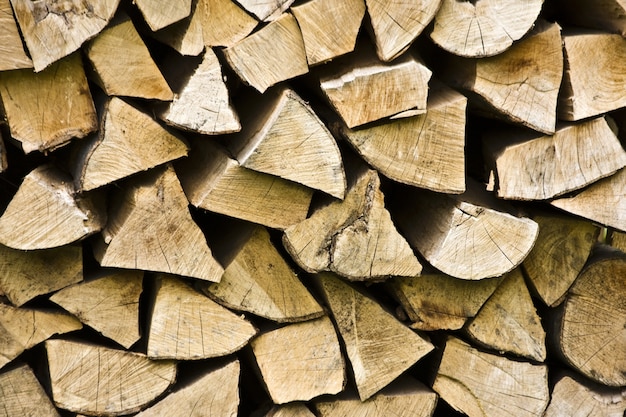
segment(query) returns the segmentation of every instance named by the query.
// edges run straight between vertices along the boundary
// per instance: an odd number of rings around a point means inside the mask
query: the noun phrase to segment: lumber
[[[240,5],[251,14],[261,21],[273,21],[279,18],[283,12],[287,10],[294,1],[295,0],[275,0],[271,2],[255,0],[236,0]]]
[[[183,19],[191,14],[192,0],[185,0],[173,2],[162,0],[135,0],[134,3],[141,13],[145,21],[153,32],[170,25]]]
[[[0,5],[0,71],[28,68],[33,68],[33,61],[28,57],[24,49],[20,35],[18,31],[18,27],[11,6],[10,0],[1,0]]]
[[[0,417],[24,416],[59,417],[59,414],[44,389],[40,384],[32,370],[28,365],[22,364],[12,369],[0,373],[0,394],[2,397],[2,409],[0,409]]]
[[[258,21],[243,10],[233,0],[198,0],[197,13],[200,17],[202,28],[203,40],[206,47],[230,47],[242,40],[251,33],[254,28],[258,25]]]

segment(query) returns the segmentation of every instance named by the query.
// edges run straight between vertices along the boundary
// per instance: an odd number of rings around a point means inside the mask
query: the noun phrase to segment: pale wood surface
[[[316,417],[303,403],[295,402],[282,405],[276,405],[271,408],[268,413],[266,413],[264,417]]]
[[[174,2],[166,0],[135,0],[134,3],[143,15],[145,21],[152,31],[156,31],[187,17],[191,12],[192,0],[179,0]]]
[[[0,71],[27,68],[33,68],[33,63],[30,58],[26,55],[18,29],[17,23],[15,20],[11,6],[10,0],[2,0],[0,3]]]
[[[622,251],[622,252],[626,252],[626,233],[617,231],[613,231],[611,234],[610,242],[611,246],[612,246]]]
[[[278,19],[282,13],[286,11],[295,0],[274,0],[270,1],[258,0],[236,0],[240,5],[250,13],[262,21],[272,21]]]
[[[202,13],[200,13],[197,5],[192,5],[192,10],[190,15],[186,18],[180,21],[174,23],[162,29],[152,33],[154,38],[168,45],[175,50],[181,55],[186,56],[199,56],[204,50],[205,46],[203,32]]]
[[[197,13],[200,17],[202,25],[203,40],[207,48],[211,47],[222,46],[228,47],[232,46],[247,36],[258,25],[258,21],[249,15],[231,0],[198,0]]]
[[[2,397],[2,407],[0,410],[0,417],[25,416],[50,417],[59,417],[59,414],[29,366],[25,365],[21,365],[12,370],[0,373],[0,394]]]

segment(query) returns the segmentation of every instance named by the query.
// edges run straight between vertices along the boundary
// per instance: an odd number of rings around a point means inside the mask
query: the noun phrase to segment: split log
[[[120,271],[118,272],[107,272],[106,275],[65,288],[50,297],[50,300],[59,305],[79,319],[83,323],[89,326],[128,349],[140,338],[139,329],[139,298],[142,292],[143,271]]]
[[[434,28],[430,35],[431,39],[442,48],[457,55],[468,57],[484,57],[496,55],[505,51],[516,41],[523,37],[534,25],[542,8],[543,0],[511,1],[502,2],[495,0],[467,1],[443,0],[441,6],[434,19]]]
[[[212,256],[203,233],[193,220],[188,209],[188,202],[172,167],[168,166],[153,169],[128,181],[123,189],[118,192],[114,199],[113,207],[109,214],[109,219],[101,234],[101,239],[94,241],[94,255],[102,267],[126,268],[169,273],[193,277],[210,281],[219,281],[223,269]]]
[[[270,411],[263,416],[265,417],[316,417],[303,403],[289,403],[282,405],[276,405],[270,409]]]
[[[230,66],[244,82],[262,93],[276,83],[308,73],[307,60],[303,38],[296,20],[291,14],[285,13],[277,19],[234,45],[224,49],[224,55]]]
[[[8,169],[8,161],[6,145],[1,133],[0,134],[0,174]]]
[[[555,3],[558,5],[558,17],[566,22],[576,26],[586,27],[619,34],[626,37],[626,3],[622,0],[602,0],[591,3],[584,0],[560,0]]]
[[[346,351],[351,364],[360,400],[365,401],[390,383],[433,349],[433,345],[397,320],[394,316],[387,312],[374,300],[360,292],[331,273],[316,274],[317,282],[326,300],[345,346]]]
[[[249,15],[231,0],[198,0],[197,11],[201,18],[203,38],[206,48],[222,46],[229,47],[234,45],[245,38],[258,25],[258,21]]]
[[[28,57],[24,49],[11,6],[10,0],[1,0],[0,5],[0,71],[28,68],[33,68],[33,61]]]
[[[191,13],[192,0],[185,0],[173,2],[165,0],[134,0],[134,3],[140,11],[145,21],[153,32],[168,26],[185,18]]]
[[[318,319],[289,325],[262,334],[252,340],[250,344],[267,390],[275,404],[282,404],[295,401],[307,401],[315,397],[325,394],[336,394],[343,390],[345,383],[345,363],[340,351],[339,342],[332,323],[327,316]]]
[[[27,0],[10,0],[23,37],[32,59],[36,73],[41,71],[54,62],[70,54],[80,48],[83,43],[98,34],[110,21],[118,7],[119,0],[91,1],[92,0],[44,1],[34,2]]]
[[[16,249],[27,250],[52,248],[68,244],[84,238],[101,230],[106,220],[103,203],[91,195],[75,195],[71,177],[51,165],[42,165],[30,172],[24,179],[17,192],[0,218],[0,244]]]
[[[29,69],[0,72],[0,91],[5,113],[10,129],[11,137],[20,143],[25,154],[33,151],[48,152],[64,145],[74,138],[82,138],[97,128],[97,120],[96,113],[80,57],[77,53],[56,63],[42,73],[34,73]]]
[[[498,356],[479,351],[458,339],[449,338],[446,343],[440,366],[432,388],[450,405],[455,409],[462,412],[470,417],[535,416],[541,415],[547,406],[549,399],[547,372],[547,366],[514,361]]]
[[[294,1],[295,0],[275,0],[270,2],[257,0],[236,0],[240,5],[251,14],[261,21],[273,21],[280,18],[281,14],[287,10]]]
[[[201,54],[205,47],[203,36],[202,14],[198,10],[198,2],[194,2],[189,16],[162,29],[152,33],[152,36],[159,41],[169,46],[183,56],[197,56]]]
[[[617,231],[613,231],[611,234],[610,239],[610,245],[626,253],[626,233]]]
[[[19,307],[38,296],[53,292],[82,281],[83,277],[83,254],[81,245],[68,245],[53,249],[34,251],[24,251],[16,250],[0,245],[0,287],[12,304]]]
[[[313,192],[312,190],[290,181],[241,167],[237,161],[229,157],[224,150],[217,145],[205,140],[192,142],[192,151],[187,161],[176,166],[183,187],[190,203],[199,208],[260,224],[273,228],[284,229],[305,219],[307,215]]]
[[[54,402],[57,407],[78,413],[90,415],[124,415],[139,411],[165,391],[174,382],[176,375],[176,363],[172,361],[152,361],[142,354],[117,350],[89,344],[62,340],[48,340],[45,345],[47,353],[51,389]]]
[[[2,395],[2,409],[0,409],[0,416],[4,417],[21,416],[59,417],[59,414],[31,369],[26,365],[21,365],[11,370],[0,373],[0,392]]]

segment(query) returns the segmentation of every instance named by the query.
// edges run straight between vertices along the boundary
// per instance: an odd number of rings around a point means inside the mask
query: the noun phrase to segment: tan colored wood
[[[24,49],[20,35],[18,31],[18,27],[11,6],[10,0],[2,0],[0,3],[0,71],[28,68],[33,68],[33,61],[28,57]]]
[[[166,130],[149,115],[139,110],[120,98],[113,97],[104,104],[101,116],[100,128],[97,134],[82,142],[76,146],[75,157],[71,162],[74,180],[77,189],[83,191],[91,190],[111,183],[134,174],[182,157],[187,155],[188,147],[183,141]]]
[[[282,404],[297,401],[307,401],[315,397],[326,394],[334,395],[342,391],[345,384],[345,363],[340,351],[339,342],[332,323],[327,316],[315,320],[292,324],[262,334],[252,340],[250,344],[267,390],[274,404]]]
[[[125,187],[114,197],[114,209],[109,211],[109,220],[102,232],[101,239],[95,242],[94,253],[101,266],[108,267],[138,269],[182,275],[210,281],[219,281],[223,269],[212,256],[203,233],[192,219],[188,209],[188,202],[172,167],[168,165],[150,171],[127,182]]]
[[[47,354],[51,389],[54,402],[59,407],[70,411],[91,415],[122,415],[137,412],[164,392],[176,379],[176,364],[173,360],[152,361],[143,354],[113,349],[85,343],[62,340],[48,340],[45,345]]]
[[[56,63],[46,70],[36,74],[30,69],[0,72],[0,94],[12,137],[20,143],[25,154],[35,151],[47,152],[67,144],[72,138],[82,138],[97,128],[97,120],[96,113],[80,57],[77,53]]]
[[[380,188],[380,180],[376,171],[363,167],[359,167],[343,201],[334,201],[316,210],[305,220],[286,229],[283,238],[283,244],[294,260],[304,269],[309,272],[332,271],[352,280],[384,279],[389,276],[414,276],[420,274],[422,267],[404,238],[397,231],[389,213],[385,207],[384,197]]]
[[[622,251],[622,252],[626,252],[626,233],[617,231],[613,231],[611,234],[610,242],[611,246],[612,246]]]
[[[269,2],[261,0],[236,0],[242,7],[261,21],[273,21],[279,18],[283,12],[287,10],[294,1],[295,0],[274,0]]]
[[[82,247],[78,245],[67,245],[57,248],[45,250],[31,251],[16,250],[0,245],[0,287],[12,304],[19,307],[38,296],[50,293],[79,282],[83,279],[83,260]]]
[[[316,417],[303,403],[295,402],[282,405],[274,405],[270,410],[264,417]]]
[[[2,349],[0,353],[0,368],[5,366],[16,358],[23,352],[46,340],[54,335],[66,333],[81,329],[82,325],[78,320],[69,314],[25,308],[17,308],[0,303],[0,345]]]
[[[295,17],[301,30],[309,66],[321,64],[354,50],[358,33],[366,10],[364,0],[350,0],[339,2],[331,0],[313,0],[292,7],[291,11]]]
[[[207,48],[221,46],[228,47],[232,46],[246,37],[258,25],[258,21],[249,15],[243,10],[232,0],[198,0],[197,11],[196,13],[200,15],[200,19],[202,23],[203,39]]]
[[[313,110],[293,89],[281,88],[267,93],[259,100],[254,100],[252,107],[247,109],[250,116],[242,121],[244,127],[241,133],[228,141],[229,148],[243,167],[266,173],[299,183],[311,188],[323,191],[339,199],[343,199],[346,191],[346,181],[341,154],[333,136]]]
[[[439,369],[432,388],[452,407],[470,417],[535,416],[541,415],[547,406],[549,399],[547,372],[547,366],[515,361],[499,356],[482,352],[455,338],[448,338]]]
[[[197,4],[192,4],[191,15],[160,30],[152,33],[153,37],[169,46],[175,50],[181,55],[186,56],[199,56],[204,50],[202,15],[198,10]]]
[[[106,218],[103,212],[104,205],[92,195],[75,195],[71,177],[51,165],[41,165],[29,173],[25,178],[0,219],[0,244],[16,249],[27,250],[52,248],[68,244],[98,232],[103,228]]]
[[[6,171],[8,168],[8,162],[7,151],[6,147],[5,142],[1,133],[0,134],[0,173]]]
[[[0,417],[27,416],[50,417],[60,417],[57,411],[33,372],[28,365],[20,365],[20,366],[8,371],[0,373],[0,392],[2,396],[2,402],[3,406],[0,410]]]
[[[465,191],[465,127],[467,98],[451,89],[440,85],[430,91],[425,114],[393,120],[367,127],[351,129],[343,125],[341,129],[342,134],[363,158],[380,173],[393,180],[402,183],[439,192],[458,193]]]
[[[480,308],[493,293],[501,281],[501,278],[485,279],[474,281],[463,280],[443,274],[423,274],[418,277],[396,277],[385,282],[387,286],[398,301],[411,322],[410,327],[419,330],[429,331],[440,330],[456,330],[461,329],[468,319],[475,316]]]
[[[626,2],[623,0],[599,0],[592,3],[584,0],[560,0],[555,3],[558,7],[559,18],[568,23],[578,26],[598,29],[604,31],[619,34],[626,37]]]
[[[98,34],[108,23],[113,16],[119,4],[119,0],[90,1],[86,0],[48,1],[10,0],[23,37],[32,59],[36,73],[41,71],[49,65],[79,49],[84,42]]]
[[[534,247],[522,264],[528,278],[529,285],[545,304],[553,307],[561,303],[567,291],[582,269],[599,234],[599,229],[590,222],[565,216],[539,215],[532,218],[539,226],[539,233]]]
[[[433,349],[433,345],[400,322],[392,315],[384,310],[380,305],[368,296],[364,295],[332,273],[323,273],[315,276],[331,311],[344,345],[351,364],[360,400],[365,401],[390,383]]]
[[[292,322],[308,320],[322,316],[325,312],[298,278],[296,274],[287,263],[271,242],[269,234],[263,226],[253,226],[252,233],[238,252],[233,260],[227,265],[219,283],[214,283],[202,286],[203,292],[221,304],[231,309],[248,312],[278,322]],[[226,238],[221,241],[226,245]]]
[[[79,319],[83,323],[89,326],[128,349],[140,338],[139,329],[139,298],[142,292],[143,271],[133,271],[109,271],[103,276],[93,280],[83,282],[63,289],[51,296],[50,300],[59,305]]]
[[[419,113],[424,113],[426,109],[428,90],[428,85],[432,72],[417,59],[409,54],[402,58],[391,63],[382,63],[369,52],[362,52],[353,56],[331,73],[320,78],[320,85],[323,93],[348,126],[352,128],[409,110],[414,110]],[[371,94],[374,91],[385,91],[384,95]]]
[[[156,31],[181,20],[189,16],[191,12],[192,0],[182,0],[173,2],[165,0],[135,0],[134,3],[140,11],[143,16],[145,21],[152,31]]]
[[[188,159],[176,166],[182,185],[191,204],[200,208],[257,223],[273,228],[284,229],[305,219],[308,211],[313,191],[298,184],[241,167],[237,161],[229,157],[223,149],[206,140],[192,142],[192,151]]]
[[[180,280],[174,277],[162,275],[158,277],[156,284],[156,295],[152,305],[148,338],[147,355],[155,359],[177,359],[184,360],[209,358],[228,355],[244,347],[257,332],[253,325],[241,317],[228,310],[196,291]]]
[[[86,54],[93,67],[96,77],[96,81],[108,96],[126,96],[167,101],[172,100],[174,96],[169,86],[158,68],[152,59],[150,53],[130,19],[126,18],[104,30],[92,41],[87,44],[85,48]]]
[[[496,55],[505,51],[516,41],[523,37],[533,26],[542,8],[543,0],[526,0],[522,1],[510,0],[504,2],[496,0],[467,1],[443,0],[441,6],[434,19],[434,28],[430,35],[431,39],[443,49],[460,56],[471,57],[483,57]]]

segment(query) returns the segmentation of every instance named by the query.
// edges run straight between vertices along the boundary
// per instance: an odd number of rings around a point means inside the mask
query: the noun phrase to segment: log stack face
[[[626,4],[625,0],[342,0],[152,0],[0,0],[0,416],[458,416],[625,416],[626,410]]]

